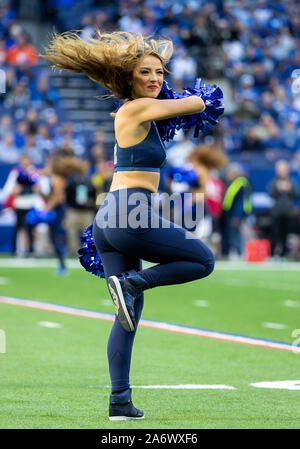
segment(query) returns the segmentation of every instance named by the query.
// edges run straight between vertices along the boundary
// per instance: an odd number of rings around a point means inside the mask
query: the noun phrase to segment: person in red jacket
[[[221,233],[220,222],[223,200],[226,188],[224,183],[218,178],[218,170],[226,166],[228,161],[224,153],[218,148],[208,145],[200,145],[190,154],[189,159],[192,163],[197,174],[198,182],[200,189],[204,194],[205,209],[207,214],[211,219],[211,235],[210,237],[215,257],[220,257],[221,253],[220,249]]]
[[[32,66],[38,64],[38,59],[37,52],[34,46],[29,43],[29,37],[24,33],[19,34],[16,39],[16,43],[8,49],[6,59],[6,63],[17,66]]]

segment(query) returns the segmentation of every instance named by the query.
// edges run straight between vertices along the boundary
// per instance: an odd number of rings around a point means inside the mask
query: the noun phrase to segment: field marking
[[[289,300],[285,300],[283,304],[287,307],[298,307],[300,306],[300,302],[299,301]]]
[[[249,385],[259,388],[280,389],[296,390],[300,390],[300,380],[287,380],[283,381],[266,381],[262,382],[252,383]]]
[[[195,306],[200,307],[207,307],[208,305],[208,301],[206,300],[195,300],[194,303]]]
[[[62,326],[61,324],[53,322],[45,321],[42,321],[38,322],[38,325],[42,327],[53,328],[61,328]]]
[[[192,384],[188,384],[184,385],[150,385],[136,386],[132,386],[132,388],[149,389],[220,389],[235,390],[236,388],[231,386],[219,384],[220,385],[212,385]],[[111,388],[111,386],[108,387]]]
[[[6,352],[6,334],[4,330],[2,329],[0,329],[0,353],[5,354]]]
[[[289,351],[295,353],[300,353],[300,347],[293,344],[278,341],[274,341],[265,339],[234,334],[205,329],[191,327],[178,324],[141,319],[139,325],[143,327],[166,331],[180,334],[189,335],[234,343],[244,344],[252,346]],[[84,309],[62,305],[55,304],[37,301],[10,297],[0,296],[0,303],[8,304],[12,305],[65,314],[109,321],[114,321],[115,316],[111,314]]]
[[[296,262],[270,262],[258,263],[242,261],[237,262],[231,261],[216,261],[215,270],[219,270],[226,271],[230,270],[239,271],[263,271],[300,271],[300,264]],[[56,259],[52,258],[0,258],[0,267],[15,268],[57,268],[57,263]],[[78,259],[75,258],[71,259],[67,258],[66,263],[68,268],[83,269]],[[143,260],[143,267],[147,268],[156,264]]]
[[[286,329],[286,325],[284,324],[268,322],[264,322],[263,324],[262,322],[263,327],[274,329],[276,329],[281,330]]]

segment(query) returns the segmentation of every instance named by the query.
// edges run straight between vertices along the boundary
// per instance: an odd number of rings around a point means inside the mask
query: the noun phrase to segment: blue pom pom
[[[195,114],[183,116],[179,116],[164,120],[157,121],[156,124],[162,140],[167,141],[174,138],[176,131],[182,129],[187,130],[195,126],[194,135],[195,138],[199,136],[200,129],[204,133],[208,131],[209,126],[217,124],[219,116],[223,114],[224,110],[222,102],[223,98],[223,94],[220,88],[215,85],[206,85],[202,82],[201,78],[197,78],[194,87],[184,88],[183,93],[179,93],[168,87],[168,82],[164,81],[163,84],[162,89],[158,97],[160,99],[179,99],[194,95],[200,96],[205,104],[206,108],[203,112]]]
[[[85,269],[87,271],[93,274],[102,278],[105,278],[104,269],[101,259],[97,251],[96,247],[94,243],[93,234],[93,225],[90,225],[85,231],[80,238],[81,244],[82,242],[82,247],[78,251],[79,256],[79,260],[81,264]]]
[[[35,226],[40,223],[44,223],[51,224],[56,218],[56,213],[54,210],[48,211],[41,211],[34,208],[32,208],[27,212],[26,217],[26,221],[29,225],[34,226]]]
[[[17,181],[19,184],[26,185],[33,185],[37,183],[39,178],[38,174],[35,172],[34,171],[30,173],[25,172],[23,168],[22,167],[18,167],[17,170],[18,170],[18,174]]]
[[[198,185],[197,176],[197,174],[195,170],[187,167],[177,166],[171,166],[173,167],[169,167],[168,174],[169,177],[178,182],[184,182],[188,184],[192,187],[194,187]]]

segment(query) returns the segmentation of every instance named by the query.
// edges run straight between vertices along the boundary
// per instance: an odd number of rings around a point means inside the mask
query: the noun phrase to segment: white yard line
[[[284,324],[268,322],[264,322],[263,324],[262,322],[263,327],[274,329],[276,329],[281,330],[286,329],[287,326]]]
[[[61,324],[55,322],[45,321],[39,321],[37,324],[42,327],[53,328],[60,328],[62,327]]]
[[[283,342],[264,339],[233,334],[212,330],[190,327],[178,324],[141,319],[139,325],[143,327],[175,333],[195,336],[227,342],[243,344],[257,347],[275,349],[287,351],[295,353],[300,353],[300,347],[295,344],[291,344]],[[0,296],[0,303],[46,311],[102,320],[109,321],[114,321],[115,316],[111,314],[62,305],[48,303],[32,300]]]

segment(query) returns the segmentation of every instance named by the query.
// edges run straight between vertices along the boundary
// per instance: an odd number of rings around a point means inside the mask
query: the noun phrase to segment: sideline
[[[300,347],[295,345],[283,342],[251,337],[223,332],[186,326],[178,324],[141,319],[139,325],[139,326],[181,334],[190,335],[217,340],[248,345],[256,347],[260,347],[287,351],[300,354]],[[114,321],[114,315],[106,313],[73,307],[31,300],[4,296],[0,296],[0,303],[23,307],[31,308],[39,310],[43,310],[82,317],[108,321]]]
[[[260,263],[241,261],[216,261],[215,270],[220,270],[225,271],[229,270],[240,271],[290,271],[300,271],[300,262],[287,262],[273,261]],[[53,268],[57,267],[57,260],[54,258],[27,258],[17,257],[13,258],[5,257],[0,257],[0,268]],[[74,258],[67,258],[66,261],[67,268],[76,269],[83,269],[78,259]],[[147,268],[156,264],[154,264],[143,260],[143,268]]]

